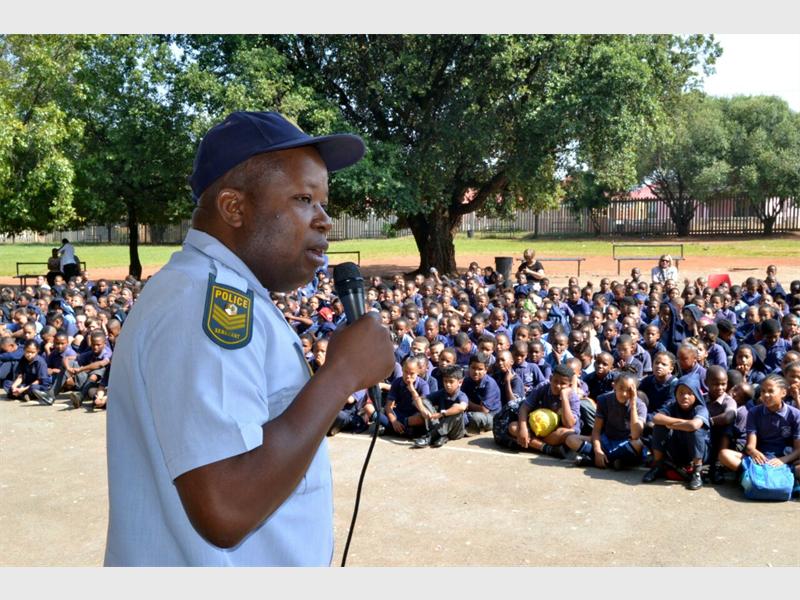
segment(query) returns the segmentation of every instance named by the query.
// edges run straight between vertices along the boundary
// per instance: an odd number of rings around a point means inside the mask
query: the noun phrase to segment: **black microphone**
[[[364,281],[357,264],[350,262],[345,262],[335,266],[333,270],[334,285],[336,293],[343,305],[348,325],[352,324],[365,314],[365,302]],[[382,406],[380,388],[376,385],[369,388],[369,392],[377,412],[380,413]]]

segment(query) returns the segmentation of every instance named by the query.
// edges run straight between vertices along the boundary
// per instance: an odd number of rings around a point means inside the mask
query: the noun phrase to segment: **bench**
[[[577,277],[580,277],[581,269],[581,263],[587,259],[584,257],[573,257],[551,258],[544,258],[536,257],[535,260],[542,262],[562,262],[564,261],[577,262]]]
[[[16,274],[14,277],[20,279],[20,287],[25,288],[27,285],[27,278],[35,279],[40,276],[44,276],[47,272],[47,262],[16,262]],[[35,267],[40,266],[44,268],[40,271],[32,274],[33,269],[28,267]],[[81,270],[86,270],[86,262],[80,260]]]
[[[682,244],[617,244],[612,244],[612,258],[618,262],[618,275],[621,275],[621,262],[626,260],[643,261],[656,261],[664,254],[670,254],[674,262],[674,267],[679,268],[680,261],[685,259],[684,254],[684,245]],[[668,249],[675,249],[671,251],[649,254],[645,255],[644,253],[618,255],[618,248],[635,248],[640,249],[658,248],[663,250]],[[676,252],[681,253],[676,256]],[[626,250],[621,251],[626,253]]]

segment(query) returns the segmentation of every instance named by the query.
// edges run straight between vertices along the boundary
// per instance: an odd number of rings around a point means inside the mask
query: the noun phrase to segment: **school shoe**
[[[369,425],[367,431],[369,435],[373,435],[377,426],[377,430],[378,436],[380,436],[384,435],[385,431],[385,427],[382,425],[378,425],[374,422]]]
[[[431,443],[431,434],[426,434],[413,440],[413,448],[421,448],[428,447]]]
[[[662,463],[655,463],[644,475],[642,479],[643,483],[650,483],[656,480],[656,479],[665,477],[666,472],[664,467]]]
[[[72,406],[77,409],[81,406],[82,400],[80,392],[72,391],[74,392],[70,392],[70,397]]]
[[[33,393],[37,400],[45,404],[50,405],[54,404],[55,398],[49,390],[33,390],[32,394]]]
[[[611,463],[611,467],[613,471],[618,471],[622,470],[624,466],[621,458],[615,458]]]
[[[576,467],[587,467],[591,466],[595,463],[590,456],[586,454],[578,454],[575,459],[574,463]]]
[[[553,446],[545,443],[541,451],[542,453],[555,458],[562,459],[566,458],[564,453],[560,446]]]
[[[702,488],[703,484],[701,473],[699,468],[695,468],[691,475],[690,479],[687,485],[687,489],[694,491]]]
[[[724,471],[722,466],[716,466],[709,469],[709,479],[713,485],[719,485],[725,483],[725,476]]]
[[[430,448],[438,448],[446,444],[450,439],[445,435],[439,435],[434,437],[430,443]]]

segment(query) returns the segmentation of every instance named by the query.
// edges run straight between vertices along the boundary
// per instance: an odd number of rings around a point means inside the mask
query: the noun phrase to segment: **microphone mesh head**
[[[358,279],[363,281],[363,279],[358,266],[354,263],[350,262],[345,262],[335,266],[333,270],[333,276],[335,285],[349,280]]]

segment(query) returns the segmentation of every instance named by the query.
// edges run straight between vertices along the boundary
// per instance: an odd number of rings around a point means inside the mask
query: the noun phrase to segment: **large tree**
[[[27,230],[42,232],[66,228],[76,217],[73,201],[75,176],[73,161],[79,147],[82,133],[82,122],[69,112],[69,108],[85,91],[74,77],[83,60],[79,46],[86,40],[80,36],[13,35],[0,37],[0,232],[14,234]]]
[[[185,218],[191,208],[187,176],[191,166],[192,151],[187,110],[174,93],[175,80],[180,71],[174,50],[167,41],[154,36],[132,35],[100,36],[84,49],[85,63],[77,77],[87,90],[86,96],[74,109],[85,125],[83,144],[76,166],[77,204],[82,215],[95,222],[126,222],[129,232],[130,274],[140,278],[142,269],[138,252],[140,224],[161,224]]]
[[[726,126],[721,100],[707,97],[698,92],[690,92],[676,99],[671,105],[668,117],[644,139],[639,151],[639,173],[653,194],[667,205],[679,236],[688,236],[698,203],[728,189],[730,169],[727,159],[730,142],[729,132]]]
[[[800,113],[793,112],[785,101],[776,97],[759,96],[755,97],[736,97],[724,103],[730,137],[735,143],[731,143],[728,160],[731,165],[733,186],[736,191],[746,194],[754,212],[762,223],[764,235],[771,235],[778,216],[788,204],[800,202]]]
[[[398,216],[398,224],[410,226],[420,253],[420,270],[434,266],[444,273],[456,271],[453,236],[463,216],[473,211],[512,212],[516,207],[546,205],[559,195],[559,174],[572,163],[590,163],[602,183],[619,189],[635,180],[635,146],[645,131],[661,118],[664,101],[680,92],[694,74],[693,68],[713,61],[718,48],[707,38],[662,36],[476,35],[306,36],[191,38],[188,44],[199,53],[198,65],[224,65],[230,57],[246,48],[276,48],[287,60],[292,77],[337,107],[349,126],[365,136],[370,150],[368,160],[334,178],[331,190],[332,202],[352,214],[375,213]]]

